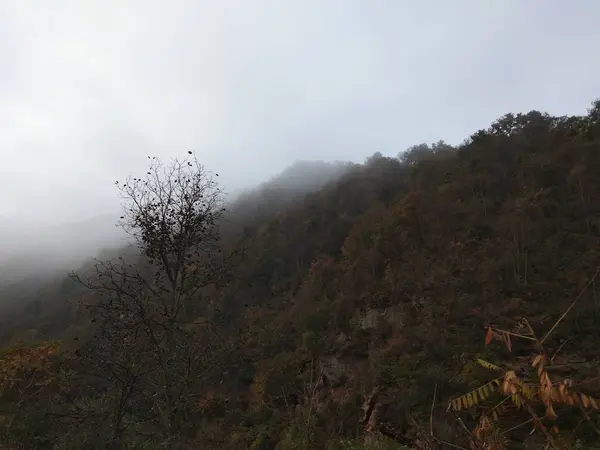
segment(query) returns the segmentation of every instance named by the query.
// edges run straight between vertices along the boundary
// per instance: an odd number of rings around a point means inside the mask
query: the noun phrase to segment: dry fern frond
[[[600,410],[600,400],[583,393],[573,392],[568,389],[569,380],[565,380],[557,387],[552,387],[549,393],[549,400],[570,406],[578,406],[583,409]]]
[[[448,406],[447,411],[453,410],[457,412],[471,407],[485,400],[501,386],[499,377],[481,386],[476,389],[450,401]]]
[[[503,369],[498,366],[494,364],[479,358],[477,358],[476,361],[478,364],[487,369],[497,371],[502,371]]]
[[[563,313],[541,340],[527,319],[523,317],[511,331],[497,329],[490,325],[486,326],[485,344],[489,345],[492,340],[502,341],[510,352],[513,347],[512,338],[519,338],[531,341],[537,348],[531,356],[531,371],[527,370],[519,365],[519,375],[513,370],[506,370],[502,376],[468,393],[450,401],[448,410],[460,411],[476,405],[489,397],[492,392],[505,396],[497,405],[481,414],[480,419],[472,434],[477,449],[495,449],[502,448],[502,436],[508,437],[508,433],[527,424],[534,424],[531,433],[539,432],[546,438],[546,448],[558,448],[556,439],[561,439],[557,424],[549,423],[543,419],[557,420],[556,405],[579,409],[585,420],[591,420],[589,411],[600,412],[600,398],[581,392],[574,392],[583,382],[574,385],[572,378],[552,381],[548,371],[552,366],[556,356],[564,344],[549,358],[544,347],[545,342],[571,310],[588,288],[600,274],[600,267],[580,294]],[[531,418],[500,433],[496,423],[500,417],[508,408],[509,402]],[[503,372],[499,366],[481,359],[475,359],[478,364],[486,369]],[[545,408],[545,416],[541,417],[538,412],[538,408]],[[528,372],[535,372],[537,376]]]

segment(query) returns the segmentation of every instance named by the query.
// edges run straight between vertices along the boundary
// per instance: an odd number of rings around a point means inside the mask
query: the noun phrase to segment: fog
[[[590,0],[575,2],[533,0],[525,3],[515,0],[496,2],[424,0],[327,0],[279,1],[259,0],[95,1],[59,0],[54,2],[24,1],[0,2],[0,195],[0,241],[4,261],[29,261],[42,254],[50,267],[77,259],[120,241],[119,231],[112,226],[119,207],[113,181],[144,172],[147,154],[167,159],[194,150],[206,167],[219,173],[223,188],[234,194],[272,178],[298,160],[361,161],[376,151],[392,156],[414,144],[442,139],[454,145],[506,112],[542,109],[554,114],[582,114],[600,91],[600,59],[594,57],[600,37],[600,3]]]
[[[51,275],[64,276],[70,271],[78,268],[84,262],[108,253],[115,255],[136,244],[133,237],[122,228],[121,212],[97,216],[83,221],[61,223],[57,225],[41,225],[34,222],[24,223],[4,217],[0,217],[0,284],[18,282],[31,277]],[[227,210],[222,224],[235,228],[256,219],[263,220],[284,206],[304,195],[317,191],[326,184],[339,178],[350,169],[351,165],[343,162],[297,161],[277,176],[252,188],[233,194],[224,192],[223,198]]]
[[[97,256],[102,251],[122,248],[130,244],[129,238],[121,227],[116,226],[119,217],[118,213],[96,217],[83,221],[50,226],[32,225],[18,227],[16,222],[0,218],[0,283],[17,281],[36,275],[47,275],[55,273],[65,275],[68,271],[78,268],[82,262]]]

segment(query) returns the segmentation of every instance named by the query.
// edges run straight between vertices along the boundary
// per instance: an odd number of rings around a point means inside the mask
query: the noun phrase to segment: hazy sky
[[[454,144],[506,112],[542,109],[554,113],[583,113],[600,91],[600,1],[504,0],[492,1],[468,0],[205,0],[136,1],[118,0],[0,0],[0,215],[56,222],[88,217],[119,209],[113,181],[130,174],[144,173],[146,155],[175,156],[194,148],[208,168],[218,171],[226,188],[231,191],[266,179],[297,159],[360,160],[377,151],[393,155],[413,144],[443,138]]]

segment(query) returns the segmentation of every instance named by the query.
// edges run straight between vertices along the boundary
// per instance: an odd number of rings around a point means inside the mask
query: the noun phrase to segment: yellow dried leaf
[[[533,392],[529,385],[523,384],[521,387],[521,391],[525,397],[529,399],[533,398]]]
[[[516,407],[520,409],[522,405],[519,396],[515,394],[514,393],[511,397],[511,399],[515,405]]]
[[[478,364],[487,369],[492,370],[498,371],[502,371],[502,369],[498,366],[494,364],[484,360],[480,358],[477,358],[476,361]]]
[[[589,408],[590,404],[590,400],[588,396],[584,394],[581,394],[581,401],[582,403],[585,408]]]
[[[482,389],[483,394],[483,398],[488,398],[492,389],[490,384],[485,384],[487,385],[482,386],[481,391]]]

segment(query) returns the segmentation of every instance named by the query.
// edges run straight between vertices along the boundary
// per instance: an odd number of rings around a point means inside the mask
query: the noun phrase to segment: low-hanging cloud
[[[112,181],[144,170],[145,155],[177,156],[192,148],[209,168],[219,172],[226,189],[233,190],[263,181],[297,159],[360,160],[378,150],[392,155],[415,143],[443,138],[455,144],[503,113],[537,108],[556,113],[581,113],[600,91],[600,58],[596,57],[600,33],[600,3],[588,0],[578,2],[509,0],[501,2],[422,0],[334,0],[272,1],[264,0],[86,1],[68,0],[48,2],[25,0],[0,4],[0,194],[0,213],[25,220],[53,223],[89,217],[119,208]]]

